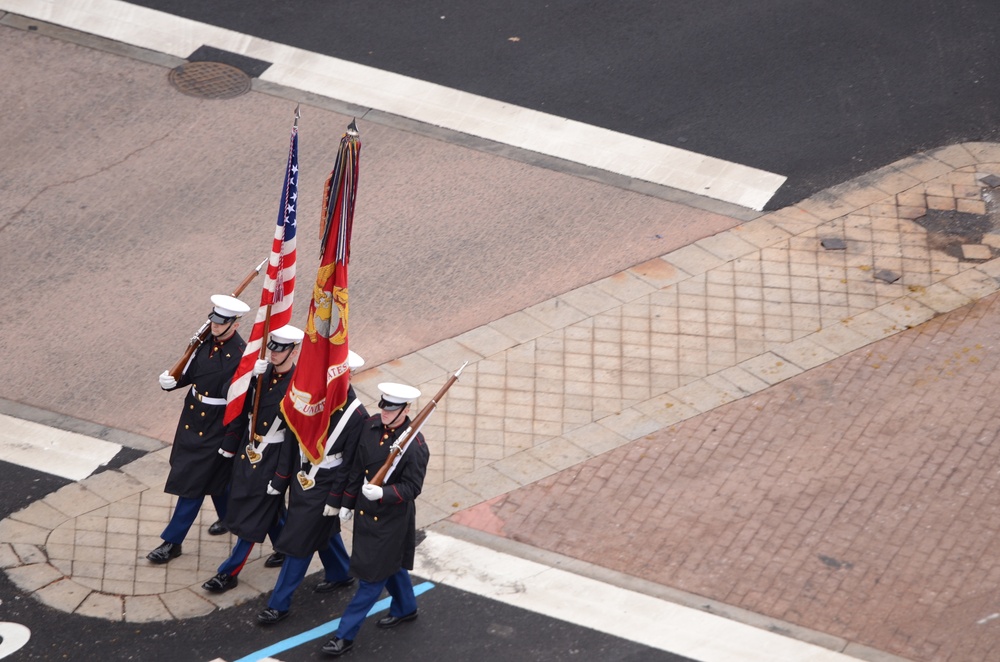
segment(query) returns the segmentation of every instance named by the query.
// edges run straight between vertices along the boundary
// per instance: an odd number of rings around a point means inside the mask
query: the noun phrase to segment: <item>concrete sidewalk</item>
[[[385,360],[356,376],[355,386],[367,406],[377,401],[376,383],[388,380],[416,384],[429,397],[463,361],[471,362],[425,428],[433,457],[418,511],[419,525],[519,553],[571,560],[577,572],[804,638],[866,660],[985,661],[1000,642],[994,589],[1000,568],[992,549],[999,523],[993,444],[998,280],[1000,273],[1000,212],[994,197],[1000,171],[1000,145],[964,143],[914,156],[782,210],[747,221],[619,191],[615,211],[640,211],[643,218],[672,215],[706,234],[587,281],[466,330],[460,322],[426,325],[436,341],[396,359],[389,340],[376,341]],[[143,556],[155,546],[172,504],[162,492],[168,448],[67,486],[0,522],[0,565],[20,588],[60,611],[131,622],[190,618],[255,598],[272,587],[277,572],[263,569],[259,546],[237,589],[218,596],[200,590],[232,543],[203,533],[212,515],[204,512],[179,558],[164,566],[148,565]],[[57,406],[84,412],[105,402],[128,402],[130,409],[107,414],[133,420],[132,432],[165,438],[179,407],[134,391],[139,377],[152,385],[157,370],[116,357],[101,357],[101,395],[73,396],[76,385],[41,379],[43,367],[21,365],[6,385],[33,384],[22,396],[32,405],[46,402],[49,387],[68,394]],[[73,184],[71,192],[26,192],[9,211],[34,220],[96,202],[85,195],[92,183]],[[38,257],[19,261],[18,278],[38,284],[58,280],[72,306],[93,289],[71,290],[88,276],[63,265],[53,274]],[[178,250],[210,264],[209,242],[149,223],[149,242],[176,240]],[[93,64],[130,80],[136,99],[145,99],[147,70],[74,50]],[[573,177],[550,172],[531,209],[549,188],[563,193],[541,215],[581,197]],[[136,307],[156,307],[163,291],[131,284],[116,293]],[[107,264],[118,280],[138,279],[145,256],[142,243],[124,262]],[[127,355],[157,366],[141,339],[125,337]],[[271,99],[235,104],[249,128],[253,108],[281,109]],[[407,137],[416,152],[455,149],[423,137]],[[177,164],[188,158],[175,149],[154,157],[140,173],[149,176],[167,155]],[[161,317],[179,318],[177,298],[195,296],[178,287]],[[480,265],[484,291],[496,287],[496,270]],[[233,122],[233,110],[216,109],[211,122]],[[482,158],[474,165],[494,175],[498,160]],[[395,140],[394,129],[378,125],[371,134]],[[19,33],[13,39],[26,49],[39,47]],[[52,348],[62,361],[77,348]],[[172,191],[149,205],[173,204]],[[124,150],[117,163],[143,159]],[[576,211],[583,219],[595,214],[584,205]],[[594,197],[614,187],[587,188]],[[141,136],[157,125],[134,127]],[[321,121],[339,127],[341,116]]]

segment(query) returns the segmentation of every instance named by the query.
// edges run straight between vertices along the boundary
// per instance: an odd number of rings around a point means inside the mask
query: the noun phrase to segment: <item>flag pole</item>
[[[253,407],[250,422],[250,437],[252,442],[255,432],[259,406],[261,397],[263,373],[256,376],[256,384]],[[268,304],[266,309],[263,330],[262,342],[258,358],[263,360],[265,357],[268,338],[271,313],[271,304]]]

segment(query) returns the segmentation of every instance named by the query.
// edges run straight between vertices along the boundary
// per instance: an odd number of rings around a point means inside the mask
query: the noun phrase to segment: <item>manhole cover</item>
[[[197,61],[183,64],[171,70],[168,76],[169,81],[173,87],[186,95],[209,99],[229,99],[243,94],[250,90],[251,78],[238,68],[218,62]]]

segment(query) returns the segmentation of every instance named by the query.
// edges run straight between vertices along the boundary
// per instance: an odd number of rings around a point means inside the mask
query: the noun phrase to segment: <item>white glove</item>
[[[272,486],[270,482],[269,482],[267,486],[267,494],[273,496],[277,496],[281,494],[281,492],[280,492],[273,487]]]
[[[257,359],[253,367],[252,371],[254,376],[263,375],[267,368],[269,363],[266,359]]]
[[[377,501],[381,499],[383,495],[383,487],[370,484],[364,484],[362,487],[362,492],[365,497],[371,501]]]
[[[234,453],[225,451],[224,449],[220,448],[219,447],[218,452],[219,454],[228,459],[234,457]]]
[[[353,510],[349,509],[345,507],[340,507],[339,517],[341,521],[346,522],[352,519],[353,515]]]
[[[177,382],[175,378],[170,375],[168,370],[165,370],[159,377],[159,383],[162,389],[167,390],[171,390],[177,386]]]
[[[330,505],[328,504],[324,506],[323,516],[330,517],[337,515],[339,511]]]

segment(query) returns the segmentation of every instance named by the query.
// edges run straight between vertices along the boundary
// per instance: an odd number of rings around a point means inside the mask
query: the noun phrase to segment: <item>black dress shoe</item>
[[[146,558],[152,562],[158,564],[166,563],[182,554],[182,545],[165,542],[149,553]]]
[[[220,573],[201,585],[203,589],[213,592],[224,592],[236,587],[239,582],[238,576],[234,576],[224,573]]]
[[[274,552],[270,555],[269,555],[265,561],[264,566],[268,568],[279,567],[282,565],[285,559],[285,554],[278,552]]]
[[[334,582],[322,581],[315,586],[314,592],[319,593],[328,593],[341,588],[352,586],[354,583],[354,578],[347,578],[349,579]]]
[[[228,533],[228,528],[223,525],[221,521],[215,521],[208,529],[209,536],[210,535],[216,536],[221,535]]]
[[[415,610],[409,614],[403,616],[397,617],[390,615],[384,617],[376,622],[376,626],[385,629],[394,627],[404,622],[415,620],[419,613]]]
[[[272,625],[282,620],[288,616],[289,610],[281,611],[271,608],[266,608],[257,615],[257,619],[260,624],[267,625]]]
[[[336,657],[348,652],[353,646],[353,640],[347,640],[336,637],[325,644],[321,649],[323,653]]]

